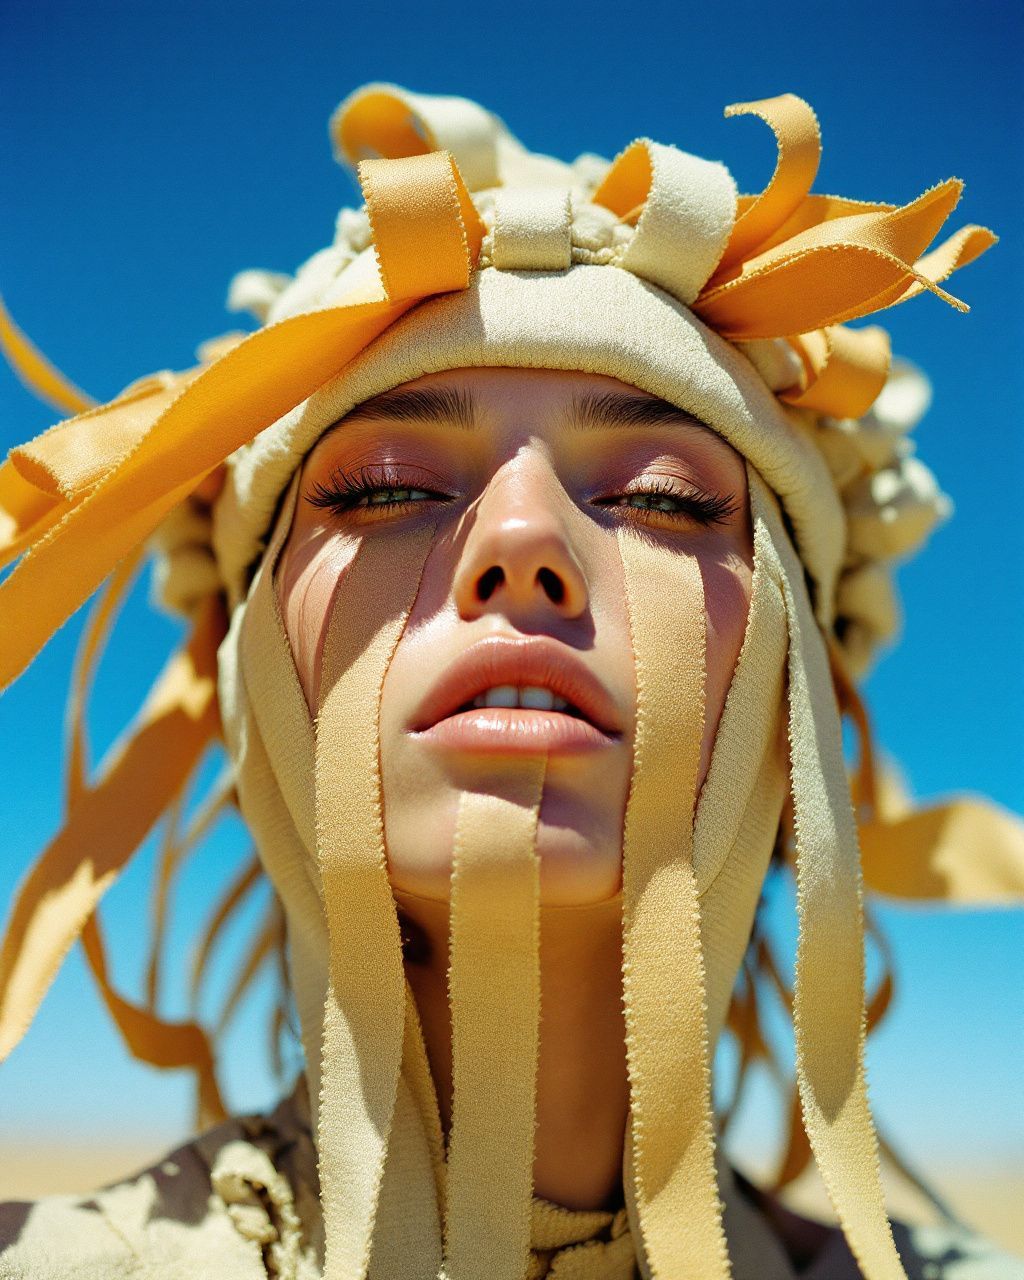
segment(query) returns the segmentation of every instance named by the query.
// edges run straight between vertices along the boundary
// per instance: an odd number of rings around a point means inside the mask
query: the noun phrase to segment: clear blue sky
[[[897,350],[924,365],[934,381],[935,406],[918,431],[919,450],[955,501],[956,515],[900,578],[907,616],[903,645],[883,661],[867,686],[881,742],[900,762],[921,798],[969,788],[1024,811],[1022,636],[1021,253],[1020,7],[995,0],[859,5],[750,3],[593,6],[341,5],[61,3],[4,6],[0,24],[1,287],[19,323],[75,381],[102,399],[151,369],[189,367],[197,343],[238,324],[222,310],[229,277],[246,266],[290,270],[331,238],[334,215],[355,189],[330,156],[326,118],[343,95],[371,78],[476,98],[500,114],[528,146],[569,158],[586,149],[610,156],[641,134],[726,161],[747,191],[764,185],[774,158],[769,134],[755,120],[723,121],[724,105],[792,89],[814,104],[824,129],[824,159],[817,189],[866,199],[905,201],[947,175],[966,179],[966,194],[951,223],[986,222],[1004,239],[951,285],[974,309],[966,318],[925,296],[886,315]],[[1019,1065],[1024,1033],[1022,915],[1011,911],[953,916],[885,909],[903,979],[893,1016],[871,1052],[876,1109],[912,1153],[1000,1158],[1024,1151]],[[74,953],[28,1039],[0,1072],[0,1106],[9,1130],[96,1133],[114,1103],[124,1124],[171,1141],[186,1129],[186,1083],[125,1063]],[[61,714],[77,618],[0,704],[0,740],[4,745],[0,825],[6,836],[1,900],[58,822]],[[95,744],[105,747],[135,707],[178,628],[134,599],[100,676]],[[246,847],[243,833],[229,823],[185,879],[171,944],[182,957],[204,903]],[[107,913],[125,983],[139,977],[150,848],[112,894]],[[238,1107],[266,1103],[274,1089],[250,1044],[259,1022],[253,1008],[240,1017],[229,1045],[239,1059],[228,1080]],[[49,425],[51,415],[0,369],[0,444],[5,449]],[[231,957],[215,976],[223,990]]]

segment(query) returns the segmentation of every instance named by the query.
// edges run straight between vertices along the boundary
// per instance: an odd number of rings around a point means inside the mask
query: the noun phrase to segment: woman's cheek
[[[752,586],[752,565],[740,555],[732,554],[700,560],[704,586],[706,619],[706,668],[705,723],[700,766],[699,781],[700,786],[706,777],[721,717],[745,634]]]
[[[339,536],[336,531],[321,525],[307,531],[297,531],[298,537],[288,543],[278,571],[277,581],[279,601],[299,680],[311,717],[317,714],[323,653],[330,623],[334,599],[358,550],[359,539]]]

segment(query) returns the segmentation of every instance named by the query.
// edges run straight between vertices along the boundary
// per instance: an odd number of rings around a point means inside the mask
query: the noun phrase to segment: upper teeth
[[[475,708],[494,707],[512,708],[517,707],[547,710],[566,711],[571,706],[565,699],[553,694],[551,690],[537,686],[524,686],[502,685],[491,687],[475,697],[470,705]]]

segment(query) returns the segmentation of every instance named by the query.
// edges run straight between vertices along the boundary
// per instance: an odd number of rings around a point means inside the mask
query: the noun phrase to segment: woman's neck
[[[629,1099],[621,995],[621,900],[617,898],[590,907],[542,908],[540,913],[541,1017],[538,1075],[534,1188],[536,1195],[572,1209],[612,1209],[621,1203],[621,1164]],[[450,1020],[447,990],[448,948],[448,906],[444,903],[395,891],[406,935],[406,971],[417,1003],[446,1138],[450,1127],[452,1093]]]

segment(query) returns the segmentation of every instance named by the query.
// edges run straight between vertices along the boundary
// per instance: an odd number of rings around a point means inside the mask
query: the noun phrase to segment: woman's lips
[[[585,719],[562,712],[518,707],[485,707],[459,711],[412,735],[416,739],[438,748],[488,754],[525,754],[541,752],[583,753],[614,745],[618,737],[603,732]]]
[[[441,672],[435,684],[428,689],[408,728],[413,738],[435,748],[480,754],[583,753],[614,745],[622,736],[616,705],[603,684],[570,649],[550,637],[490,635],[470,646]],[[562,703],[562,710],[552,706],[556,699]],[[473,706],[474,701],[493,704]]]

